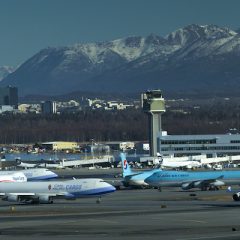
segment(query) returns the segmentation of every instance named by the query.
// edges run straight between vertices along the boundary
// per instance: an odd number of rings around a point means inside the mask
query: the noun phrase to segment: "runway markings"
[[[94,222],[99,223],[100,221],[100,223],[115,224],[119,224],[119,222],[117,221],[108,220],[100,219],[88,219],[89,222]]]
[[[200,237],[186,238],[178,238],[175,240],[197,240],[212,239],[226,239],[230,237],[236,237],[236,239],[239,239],[240,238],[240,234],[239,233],[237,234],[227,234],[223,235],[209,236]]]
[[[195,220],[180,220],[182,221],[189,222],[202,223],[209,223],[207,221]]]

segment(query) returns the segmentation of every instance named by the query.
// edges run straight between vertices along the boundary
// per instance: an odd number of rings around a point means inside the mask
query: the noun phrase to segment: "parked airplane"
[[[17,166],[20,167],[27,169],[32,168],[41,168],[39,167],[48,168],[62,168],[61,164],[60,163],[56,163],[47,161],[45,161],[41,163],[40,162],[38,163],[30,163],[22,162],[21,160],[17,159],[16,162],[17,162]]]
[[[157,154],[158,158],[156,159],[155,160],[155,164],[161,165],[159,166],[162,168],[176,168],[174,169],[181,168],[188,168],[186,169],[198,168],[202,166],[202,164],[198,161],[177,161],[169,160],[165,158],[161,158],[163,157],[158,153]]]
[[[126,186],[143,187],[147,187],[150,185],[144,181],[147,178],[156,172],[163,171],[160,169],[155,169],[147,171],[141,171],[135,172],[137,171],[132,171],[126,159],[126,155],[123,153],[120,154],[122,166],[122,170],[124,181],[124,185]]]
[[[2,196],[2,200],[13,202],[28,203],[53,203],[53,199],[56,198],[74,199],[83,197],[100,196],[104,194],[110,193],[116,190],[113,186],[107,183],[101,179],[96,179],[76,179],[65,181],[33,182],[6,182],[0,183],[0,196]]]
[[[172,168],[185,168],[189,169],[201,167],[201,163],[197,161],[166,161],[164,158],[163,160],[160,164],[161,167]]]
[[[13,172],[15,173],[8,174],[4,174],[0,175],[0,182],[25,182],[27,181],[27,177],[21,172]]]
[[[29,168],[35,168],[39,166],[39,164],[31,163],[26,163],[22,162],[18,159],[16,160],[17,164],[18,167],[22,167],[26,169]]]
[[[145,182],[150,185],[156,187],[168,186],[169,187],[180,187],[184,190],[188,190],[194,188],[199,188],[202,190],[208,190],[206,189],[214,190],[221,186],[228,185],[240,185],[240,171],[203,171],[205,172],[199,171],[200,172],[194,171],[163,171],[161,172],[157,172],[152,174],[152,175],[145,179]]]
[[[25,169],[17,171],[0,171],[0,176],[3,175],[17,173],[21,172],[22,173],[26,176],[28,181],[39,180],[45,180],[53,178],[57,178],[58,176],[57,174],[45,168],[35,168],[31,169]]]

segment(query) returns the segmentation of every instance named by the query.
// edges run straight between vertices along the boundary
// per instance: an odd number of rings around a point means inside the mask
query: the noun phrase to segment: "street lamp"
[[[93,143],[96,141],[93,139],[91,139],[91,148],[92,158],[94,158],[94,152]]]

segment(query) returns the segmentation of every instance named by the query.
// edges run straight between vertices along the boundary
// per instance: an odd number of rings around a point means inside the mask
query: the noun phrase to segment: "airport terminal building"
[[[166,132],[162,132],[164,133],[158,137],[158,144],[159,142],[158,149],[162,156],[169,156],[179,157],[184,156],[203,155],[207,155],[207,157],[219,157],[227,155],[240,155],[240,134],[218,134],[196,135],[169,135],[168,136]]]
[[[227,134],[217,134],[195,135],[168,135],[166,131],[162,131],[161,120],[162,116],[166,110],[165,105],[165,101],[163,97],[160,89],[155,89],[153,90],[149,90],[141,95],[141,99],[142,107],[144,111],[148,116],[149,132],[149,149],[151,157],[156,157],[158,152],[163,156],[168,156],[177,157],[199,155],[205,155],[208,157],[218,157],[236,155],[240,155],[240,135],[233,128],[234,131]]]

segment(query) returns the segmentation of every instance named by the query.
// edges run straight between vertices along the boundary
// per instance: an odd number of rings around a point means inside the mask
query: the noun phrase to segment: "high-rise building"
[[[8,105],[13,106],[16,110],[18,107],[18,88],[16,87],[6,86],[8,87],[0,87],[0,105]]]
[[[42,102],[42,113],[45,114],[55,114],[57,112],[56,107],[56,102],[54,101],[44,101],[46,102]]]

